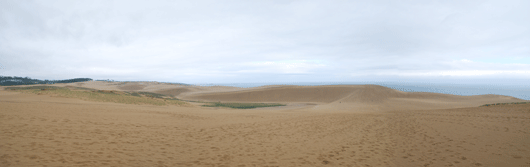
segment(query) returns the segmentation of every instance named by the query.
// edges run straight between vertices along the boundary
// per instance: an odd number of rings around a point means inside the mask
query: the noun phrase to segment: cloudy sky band
[[[488,78],[495,80],[506,78],[530,80],[530,22],[529,1],[400,1],[192,1],[7,1],[0,1],[0,62],[3,66],[0,75],[21,76],[49,79],[61,79],[77,77],[89,77],[97,79],[134,80],[153,80],[173,82],[203,83],[244,82],[260,80],[277,82],[304,81],[320,82],[370,80],[370,76],[383,76],[391,80],[402,77],[427,80],[431,77],[444,77]]]

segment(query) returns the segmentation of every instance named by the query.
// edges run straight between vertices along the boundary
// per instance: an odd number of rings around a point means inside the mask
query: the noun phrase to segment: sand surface
[[[430,93],[408,93],[372,85],[299,87],[295,86],[269,86],[257,88],[209,87],[186,86],[158,83],[132,83],[87,82],[71,84],[56,84],[60,86],[77,86],[104,90],[145,91],[172,94],[181,98],[191,100],[234,102],[282,102],[288,106],[244,110],[240,109],[214,108],[196,106],[158,106],[92,102],[68,98],[54,97],[0,90],[0,166],[530,166],[530,104],[519,104],[482,107],[477,106],[489,103],[525,101],[511,97],[493,95],[471,96],[459,96]]]

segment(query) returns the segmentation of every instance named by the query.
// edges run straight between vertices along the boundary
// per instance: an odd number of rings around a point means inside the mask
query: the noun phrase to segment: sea
[[[256,87],[268,85],[291,85],[308,86],[331,85],[363,85],[370,84],[383,86],[402,91],[409,92],[428,92],[448,94],[467,96],[474,95],[481,95],[490,94],[510,96],[525,100],[530,100],[530,85],[510,85],[488,84],[458,84],[436,83],[411,83],[389,82],[297,82],[295,83],[222,83],[200,84],[194,84],[201,86],[229,86],[245,88]]]

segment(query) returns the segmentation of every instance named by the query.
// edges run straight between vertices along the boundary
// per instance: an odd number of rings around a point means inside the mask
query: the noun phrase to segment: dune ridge
[[[521,100],[516,98],[499,95],[486,95],[464,96],[437,93],[423,92],[405,92],[378,85],[330,85],[326,86],[288,86],[245,90],[194,94],[185,97],[185,98],[218,101],[242,101],[257,102],[261,101],[272,102],[316,102],[329,103],[338,101],[345,102],[381,102],[393,98],[412,98],[435,99],[457,99],[481,97],[489,97],[494,98],[505,97],[517,100]]]

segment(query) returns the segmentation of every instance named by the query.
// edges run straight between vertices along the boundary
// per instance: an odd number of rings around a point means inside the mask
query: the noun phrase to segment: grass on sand
[[[261,107],[268,107],[281,106],[285,106],[284,104],[272,103],[226,103],[214,102],[216,103],[212,103],[202,106],[209,107],[226,107],[240,109],[249,109]]]
[[[165,95],[160,94],[156,93],[148,92],[135,92],[135,93],[143,95],[147,97],[160,98],[164,98]]]
[[[510,103],[501,103],[487,104],[481,105],[481,107],[485,107],[489,106],[500,105],[515,104],[525,104],[530,103],[530,102],[514,102]]]
[[[27,87],[6,87],[5,90],[12,90],[21,92],[32,93],[40,95],[50,95],[54,96],[63,97],[75,98],[89,101],[106,102],[110,102],[130,104],[140,104],[163,105],[185,105],[188,103],[172,98],[164,98],[161,96],[144,92],[132,93],[117,91],[95,90],[89,89],[67,88],[63,87],[45,86],[31,86]],[[141,94],[145,96],[141,96]]]

